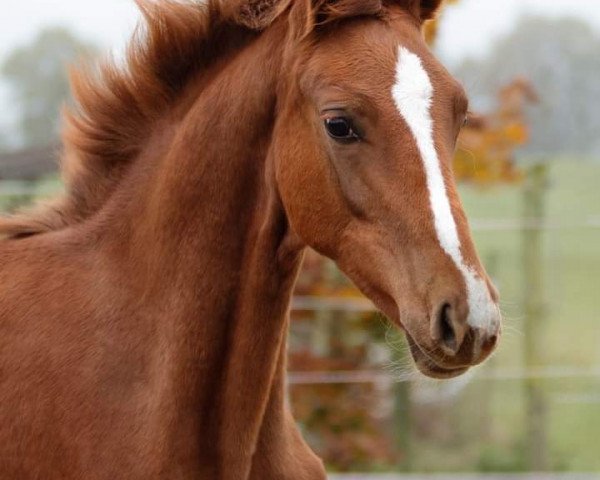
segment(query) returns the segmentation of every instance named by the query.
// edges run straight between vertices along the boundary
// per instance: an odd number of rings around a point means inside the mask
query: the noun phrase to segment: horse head
[[[457,138],[467,116],[468,102],[464,90],[428,49],[421,31],[422,23],[433,15],[440,1],[397,1],[393,2],[341,0],[334,2],[296,2],[289,17],[292,24],[284,62],[285,75],[279,93],[279,109],[271,152],[277,187],[292,230],[300,241],[331,258],[392,321],[405,331],[417,367],[428,376],[443,378],[456,376],[487,358],[496,345],[502,327],[497,294],[478,258],[452,173],[452,159]]]

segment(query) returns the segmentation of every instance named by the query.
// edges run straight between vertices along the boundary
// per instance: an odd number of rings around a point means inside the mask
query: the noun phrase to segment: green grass
[[[563,229],[552,229],[544,234],[544,285],[548,328],[545,332],[544,344],[548,346],[545,353],[546,363],[556,365],[568,364],[577,366],[600,365],[600,228],[576,228],[575,225],[585,224],[592,217],[600,218],[600,165],[562,162],[552,165],[547,205],[547,216],[549,223],[563,225]],[[513,326],[520,332],[523,318],[520,306],[523,301],[523,277],[521,255],[521,233],[517,231],[502,232],[476,231],[474,235],[481,255],[501,290],[503,307],[507,313],[509,330],[507,334],[510,344],[519,343],[517,339],[511,339]],[[463,200],[470,219],[518,219],[522,208],[522,194],[517,186],[481,192],[471,188],[463,188]],[[504,348],[506,356],[515,357],[514,348]]]
[[[547,216],[549,223],[563,227],[546,231],[543,236],[543,281],[545,312],[540,336],[535,340],[539,347],[539,367],[591,368],[600,366],[600,229],[583,226],[593,217],[600,221],[600,165],[573,161],[561,161],[551,164],[551,179],[547,196]],[[462,419],[456,427],[456,438],[461,440],[449,445],[427,437],[418,439],[416,469],[431,471],[454,470],[521,470],[526,468],[527,430],[526,398],[523,382],[516,380],[475,380],[447,408],[449,414]],[[600,459],[598,441],[600,434],[600,377],[547,378],[540,383],[546,400],[548,440],[552,469],[560,470],[600,472]],[[522,233],[518,231],[495,231],[475,230],[474,237],[483,260],[501,291],[507,327],[500,348],[492,363],[480,372],[523,367],[524,329],[522,255],[521,251]],[[461,188],[465,208],[474,225],[479,220],[518,220],[523,210],[522,187],[512,186],[484,190],[468,187]],[[479,413],[483,407],[489,413],[482,417]]]

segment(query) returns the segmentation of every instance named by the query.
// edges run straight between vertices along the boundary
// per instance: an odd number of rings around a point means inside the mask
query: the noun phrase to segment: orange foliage
[[[299,385],[290,387],[290,399],[293,406],[295,418],[300,422],[303,432],[329,467],[337,471],[360,471],[375,464],[393,466],[402,459],[402,453],[394,445],[390,435],[386,435],[386,419],[377,418],[381,409],[382,395],[374,384],[343,384]],[[365,369],[366,346],[368,340],[361,346],[350,347],[339,343],[334,354],[325,359],[308,350],[291,352],[289,356],[290,368],[295,371],[348,371]],[[350,322],[344,322],[345,327]]]
[[[498,96],[498,108],[491,113],[481,116],[474,116],[463,130],[459,138],[458,147],[454,161],[455,174],[458,180],[465,181],[480,185],[487,185],[499,183],[510,183],[522,180],[522,175],[515,163],[515,151],[529,141],[529,130],[525,116],[525,108],[528,104],[537,102],[537,97],[529,82],[523,79],[516,79],[501,90]]]
[[[381,418],[383,396],[390,395],[372,383],[354,384],[291,385],[289,390],[291,402],[295,417],[301,425],[304,435],[330,468],[337,471],[355,471],[367,468],[374,464],[392,466],[402,460],[402,452],[395,446],[385,418]],[[350,314],[327,310],[322,311],[296,311],[292,313],[293,326],[288,359],[289,370],[293,372],[339,372],[369,370],[375,367],[370,359],[369,348],[386,334],[375,313]],[[360,293],[330,261],[311,250],[307,252],[295,294],[302,296],[349,298],[361,297]],[[308,334],[309,338],[303,338],[302,332]]]
[[[515,152],[529,140],[529,130],[525,114],[527,104],[537,102],[537,97],[532,87],[526,80],[518,79],[499,91],[497,111],[481,116],[474,116],[461,134],[454,162],[454,169],[457,180],[482,185],[487,185],[517,182],[523,177],[515,163]],[[437,18],[427,23],[425,27],[425,35],[429,44],[433,45],[436,41],[440,23],[448,6],[459,2],[459,0],[446,0],[439,12]]]

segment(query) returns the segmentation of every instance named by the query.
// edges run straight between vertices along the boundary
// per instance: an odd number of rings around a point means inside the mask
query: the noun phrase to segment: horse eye
[[[324,121],[329,136],[335,140],[345,142],[352,142],[360,140],[360,136],[356,133],[351,121],[349,119],[342,117],[335,117],[333,118],[329,118]]]

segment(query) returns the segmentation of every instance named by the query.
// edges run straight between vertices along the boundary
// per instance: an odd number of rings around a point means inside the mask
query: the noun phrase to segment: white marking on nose
[[[469,312],[468,322],[472,327],[485,329],[490,333],[495,333],[499,326],[499,316],[498,307],[491,298],[486,282],[479,276],[475,270],[466,265],[461,250],[461,245],[455,220],[453,216],[441,167],[434,141],[433,132],[434,123],[431,114],[431,106],[434,93],[433,85],[419,57],[404,47],[399,47],[396,75],[396,82],[392,89],[392,96],[399,111],[409,127],[415,139],[424,164],[436,232],[442,248],[452,259],[464,277],[467,289]]]

